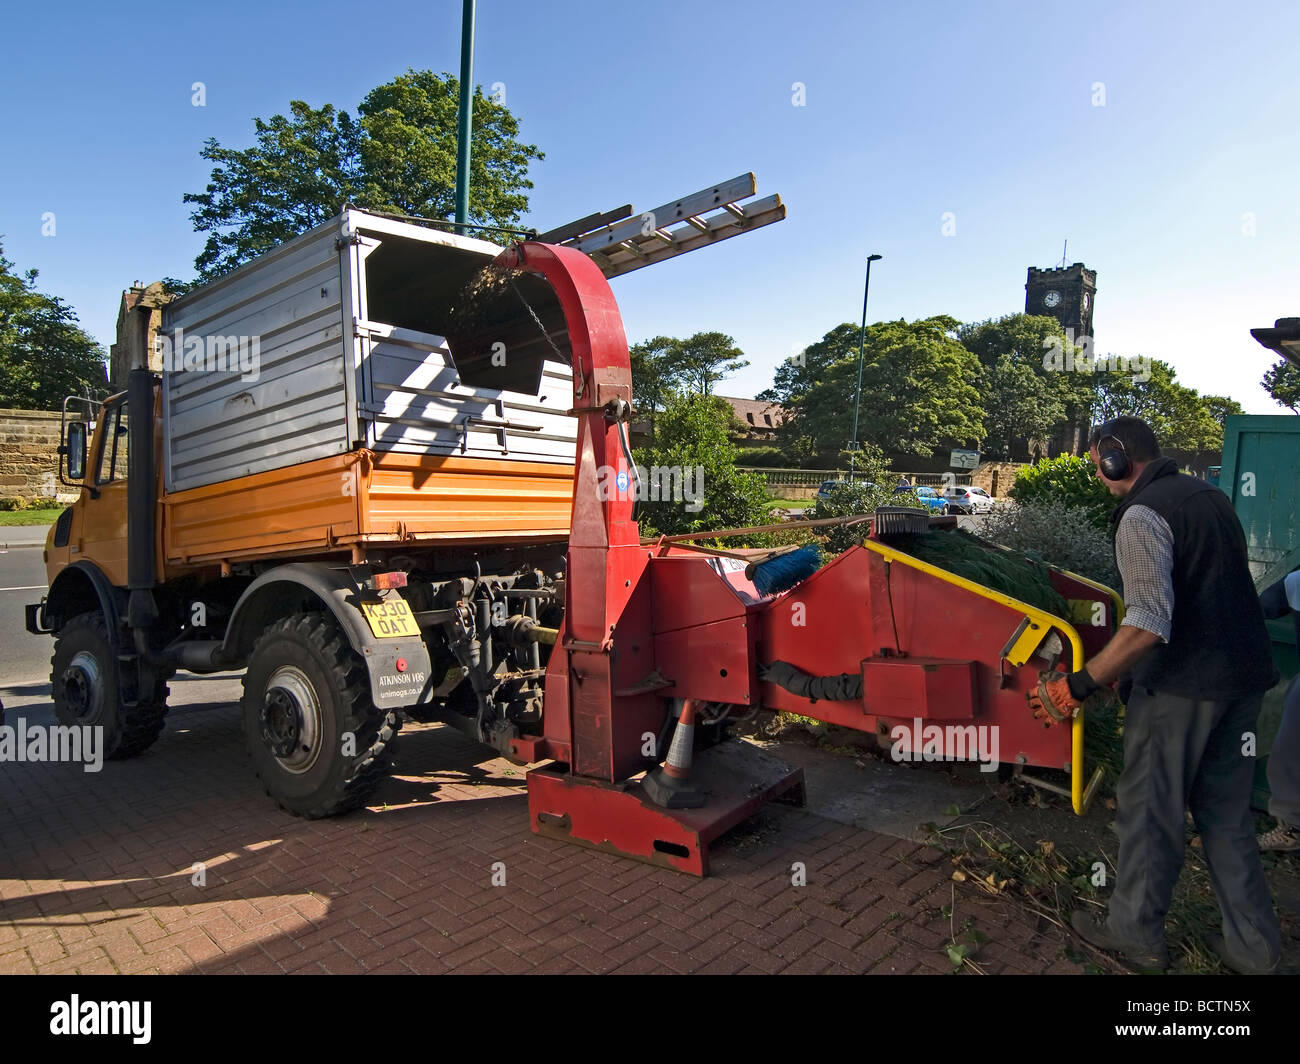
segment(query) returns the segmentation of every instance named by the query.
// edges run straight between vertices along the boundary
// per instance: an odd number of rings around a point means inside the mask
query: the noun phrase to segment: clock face
[[[1044,297],[1044,305],[1052,309],[1061,303],[1061,294],[1057,291],[1053,290],[1047,292]]]

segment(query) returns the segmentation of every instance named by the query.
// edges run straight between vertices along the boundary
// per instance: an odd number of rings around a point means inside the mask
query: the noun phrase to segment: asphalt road
[[[4,697],[4,690],[15,685],[48,680],[49,663],[53,642],[50,637],[31,635],[25,631],[24,605],[40,601],[47,587],[41,549],[24,547],[0,551],[0,697]]]

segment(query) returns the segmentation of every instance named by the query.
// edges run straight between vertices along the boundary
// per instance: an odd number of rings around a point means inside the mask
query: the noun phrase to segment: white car
[[[956,486],[943,489],[943,495],[948,501],[951,512],[966,514],[978,514],[990,512],[994,507],[994,500],[983,488],[972,486]]]

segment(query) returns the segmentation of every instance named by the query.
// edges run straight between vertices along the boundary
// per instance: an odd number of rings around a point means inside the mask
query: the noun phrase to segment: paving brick
[[[151,755],[93,782],[95,801],[85,801],[86,781],[47,765],[0,776],[0,852],[20,877],[0,879],[0,972],[122,971],[131,973],[522,972],[930,972],[944,970],[947,926],[932,895],[950,896],[950,866],[943,850],[834,823],[795,809],[769,807],[742,832],[714,845],[714,876],[703,881],[659,867],[530,835],[521,775],[451,730],[431,725],[408,725],[400,755],[402,779],[383,783],[367,810],[342,819],[312,822],[290,819],[248,784],[237,706],[190,711],[180,706],[187,732],[165,731]],[[970,919],[995,940],[979,957],[992,971],[1079,971],[1059,955],[1064,936],[1017,911],[1013,899],[967,891],[957,897],[958,920]],[[789,871],[795,860],[807,865],[808,886],[793,887]],[[190,867],[199,860],[207,864],[207,886],[193,886]],[[505,861],[507,886],[490,886],[491,864]],[[414,787],[438,800],[409,806]]]

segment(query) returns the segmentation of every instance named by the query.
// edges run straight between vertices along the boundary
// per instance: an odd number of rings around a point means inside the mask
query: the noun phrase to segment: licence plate
[[[399,595],[379,603],[362,602],[361,606],[372,632],[378,637],[398,637],[419,635],[419,628],[407,603]]]

